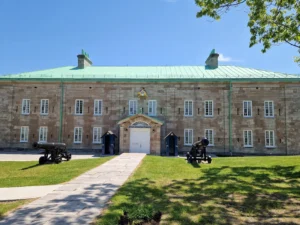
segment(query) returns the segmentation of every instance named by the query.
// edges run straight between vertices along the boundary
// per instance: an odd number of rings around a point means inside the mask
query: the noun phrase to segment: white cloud
[[[232,59],[231,57],[226,57],[221,53],[220,52],[218,59],[218,61],[223,62],[241,62],[241,60]]]
[[[230,57],[226,57],[222,54],[220,52],[218,60],[221,62],[228,62],[232,61],[232,58]]]

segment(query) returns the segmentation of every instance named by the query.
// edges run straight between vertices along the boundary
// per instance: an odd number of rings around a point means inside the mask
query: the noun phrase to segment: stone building
[[[69,149],[95,149],[107,154],[126,152],[143,152],[156,155],[174,155],[189,150],[192,143],[205,136],[210,140],[208,151],[221,154],[282,154],[287,155],[300,153],[300,145],[298,139],[300,135],[300,97],[300,80],[298,76],[232,66],[218,66],[218,54],[212,51],[206,61],[206,66],[176,66],[116,67],[94,66],[86,53],[78,55],[78,65],[12,75],[0,76],[0,148],[31,148],[33,141],[58,142],[65,142]]]

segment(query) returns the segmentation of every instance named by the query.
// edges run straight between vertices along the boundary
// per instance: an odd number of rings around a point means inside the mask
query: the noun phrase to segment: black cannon
[[[64,143],[50,143],[38,142],[34,142],[32,146],[36,149],[43,149],[45,150],[44,155],[39,158],[39,164],[44,164],[48,162],[56,163],[60,163],[64,157],[68,162],[71,158],[71,153],[68,152],[66,148],[66,144]]]
[[[211,156],[206,156],[206,147],[207,147],[209,143],[208,139],[204,138],[200,141],[198,141],[193,144],[191,149],[186,155],[186,159],[188,163],[198,162],[199,164],[203,159],[203,161],[207,161],[209,163],[213,162]]]

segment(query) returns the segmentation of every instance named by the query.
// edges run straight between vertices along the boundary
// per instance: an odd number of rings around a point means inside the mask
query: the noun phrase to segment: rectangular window
[[[274,106],[273,101],[265,101],[264,104],[265,117],[274,117]]]
[[[22,114],[26,115],[30,114],[30,99],[23,99],[22,102]]]
[[[102,100],[97,99],[95,100],[94,101],[94,115],[102,115]]]
[[[157,102],[156,100],[149,100],[148,103],[148,115],[151,116],[156,116]]]
[[[185,100],[184,103],[184,116],[193,116],[193,101],[191,100]]]
[[[265,133],[265,143],[266,147],[275,147],[275,143],[274,132],[273,130],[266,130]]]
[[[28,126],[22,126],[20,130],[20,142],[28,142],[29,128]]]
[[[243,101],[243,116],[246,117],[252,117],[252,101]]]
[[[41,99],[40,108],[40,114],[43,115],[48,115],[49,109],[49,100],[47,99]]]
[[[76,99],[75,102],[75,115],[83,115],[83,109],[84,105],[82,104],[84,104],[83,100],[79,99]]]
[[[138,108],[137,104],[137,100],[130,100],[129,103],[129,115],[133,115],[137,114],[137,106]]]
[[[42,142],[47,142],[47,138],[48,128],[46,127],[40,127],[39,132],[39,141]]]
[[[205,110],[205,116],[208,117],[213,117],[213,102],[212,100],[208,100],[206,101],[205,102],[204,108]]]
[[[253,143],[252,130],[244,130],[244,147],[253,147]]]
[[[211,129],[205,129],[205,136],[209,141],[209,145],[207,146],[213,146],[214,144],[213,130]]]
[[[93,143],[101,143],[102,129],[101,127],[94,127],[93,130]]]
[[[184,145],[189,146],[191,146],[193,143],[193,129],[185,129],[184,132]]]
[[[82,143],[82,127],[75,127],[74,130],[74,143]]]

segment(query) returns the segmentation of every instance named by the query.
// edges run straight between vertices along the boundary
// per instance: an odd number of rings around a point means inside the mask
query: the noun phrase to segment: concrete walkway
[[[43,186],[36,186],[18,187],[4,188],[0,188],[0,201],[18,200],[25,199],[29,199],[41,197],[46,195],[56,189],[60,188],[63,185],[47,185]]]
[[[0,225],[21,224],[40,225],[77,224],[90,224],[97,216],[101,214],[103,209],[109,200],[123,184],[133,172],[143,159],[145,154],[125,153],[87,172],[58,188],[47,195],[24,206],[8,215],[2,220],[0,220]]]

